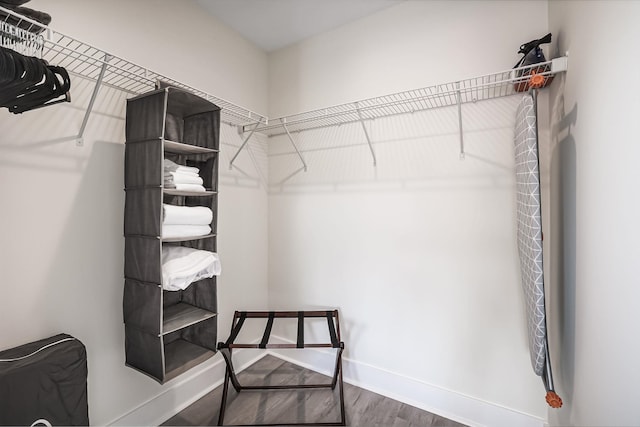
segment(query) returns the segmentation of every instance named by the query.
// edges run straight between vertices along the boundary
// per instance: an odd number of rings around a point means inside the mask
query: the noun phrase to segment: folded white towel
[[[162,238],[185,238],[203,236],[207,235],[211,233],[211,228],[207,225],[180,225],[171,224],[167,225],[162,225]]]
[[[201,192],[205,192],[206,190],[204,186],[203,185],[193,184],[189,184],[175,183],[173,184],[165,184],[164,187],[167,188],[175,189],[181,191]]]
[[[209,207],[197,206],[192,207],[188,206],[179,206],[168,204],[163,204],[163,225],[208,225],[212,223],[213,213]]]
[[[186,177],[198,177],[199,175],[198,173],[192,172],[176,171],[172,171],[164,170],[163,174],[165,178],[171,177],[175,174],[183,175]]]
[[[192,173],[199,174],[199,169],[195,167],[180,165],[168,159],[164,159],[164,172],[175,172]]]
[[[164,245],[162,252],[162,266],[163,288],[170,291],[185,290],[191,283],[204,278],[208,278],[221,274],[221,266],[219,257],[217,253],[189,248],[188,247]]]
[[[194,184],[203,185],[203,179],[196,174],[191,173],[173,172],[164,173],[164,184]]]

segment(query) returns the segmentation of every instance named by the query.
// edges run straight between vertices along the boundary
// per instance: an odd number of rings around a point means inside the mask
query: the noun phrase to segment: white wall
[[[541,36],[547,29],[546,2],[534,1],[522,1],[515,4],[499,1],[421,1],[409,0],[363,19],[269,54],[269,117],[276,117],[395,92],[423,87],[494,72],[511,68],[520,57],[516,53],[521,43]]]
[[[565,79],[556,83],[551,97],[552,143],[552,279],[556,284],[553,290],[551,309],[551,345],[556,385],[565,402],[562,410],[549,412],[550,425],[598,426],[602,425],[635,426],[640,425],[640,371],[636,366],[640,357],[640,345],[635,335],[640,318],[637,305],[640,295],[637,267],[640,251],[637,243],[640,237],[637,219],[640,203],[636,196],[640,173],[637,163],[640,153],[637,137],[639,130],[640,98],[635,90],[640,59],[634,54],[640,35],[637,19],[640,14],[640,3],[621,1],[551,1],[549,8],[550,29],[556,37],[559,52],[569,51],[569,68]]]
[[[85,135],[85,147],[75,147],[74,137],[78,132],[93,85],[74,77],[71,104],[53,106],[16,116],[0,110],[0,179],[4,184],[0,232],[3,241],[0,270],[3,274],[1,299],[0,348],[5,349],[62,332],[76,336],[87,346],[89,367],[89,407],[91,424],[104,425],[162,393],[170,392],[174,383],[163,386],[124,365],[124,328],[122,318],[123,262],[123,172],[125,95],[103,87]],[[54,2],[34,0],[28,6],[51,13],[53,28],[159,72],[257,111],[266,111],[267,56],[223,25],[204,14],[196,3],[161,0],[111,1],[58,0]],[[244,151],[237,163],[242,170],[229,171],[226,165],[240,143],[236,132],[225,126],[222,131],[222,159],[219,207],[219,250],[224,269],[219,281],[220,337],[228,335],[232,309],[263,307],[267,296],[267,196],[261,176],[266,177],[266,147],[257,141],[252,147],[254,160]],[[182,403],[170,398],[168,408]],[[220,361],[218,356],[202,368]]]
[[[540,426],[546,415],[543,384],[530,367],[515,243],[515,198],[512,141],[516,99],[511,98],[463,106],[467,159],[458,160],[457,110],[453,108],[366,123],[379,161],[375,169],[359,124],[324,129],[295,135],[309,166],[308,173],[295,173],[301,165],[287,140],[278,136],[270,141],[269,256],[269,295],[272,308],[337,307],[341,310],[349,365],[388,374],[397,381],[375,385],[369,376],[351,380],[437,412],[451,402],[435,402],[418,393],[402,395],[400,383],[406,379],[487,404],[491,410],[517,413]],[[547,33],[547,2],[428,2],[408,1],[346,26],[312,38],[269,55],[271,117],[449,81],[511,68],[518,58],[518,45]],[[493,418],[453,405],[446,415],[478,425],[515,425],[497,415]]]

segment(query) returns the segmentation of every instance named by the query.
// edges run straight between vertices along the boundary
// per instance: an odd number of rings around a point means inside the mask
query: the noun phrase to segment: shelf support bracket
[[[229,164],[229,170],[233,169],[233,164],[237,157],[247,144],[250,139],[260,124],[261,124],[262,120],[260,119],[259,121],[255,123],[249,134],[239,148],[235,154],[232,158]]]
[[[96,99],[104,77],[109,62],[114,57],[110,55],[105,54],[100,72],[93,91],[78,134],[76,138],[76,145],[80,147],[84,146],[84,140],[83,136],[90,116]]]
[[[286,125],[286,123],[285,119],[280,119],[281,121],[282,126],[284,129],[297,154],[299,157],[303,165],[304,171],[307,172],[307,165],[293,138],[290,133]]]
[[[377,166],[377,161],[376,157],[371,141],[369,134],[366,128],[360,108],[358,103],[356,101],[356,109],[358,114],[359,120],[365,135],[371,154],[373,158],[373,167]]]
[[[463,160],[465,159],[464,142],[463,134],[462,115],[462,108],[461,106],[462,104],[460,86],[460,82],[457,82],[456,85],[457,90],[456,91],[457,100],[458,114],[459,128],[460,150],[460,159]]]

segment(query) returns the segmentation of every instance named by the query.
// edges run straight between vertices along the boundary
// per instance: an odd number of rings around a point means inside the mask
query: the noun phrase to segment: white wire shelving
[[[0,17],[0,45],[38,56],[52,64],[62,66],[73,75],[88,79],[96,82],[77,140],[80,145],[97,94],[102,85],[136,95],[155,89],[158,81],[189,91],[221,107],[222,121],[239,129],[243,133],[248,134],[230,162],[230,168],[255,131],[270,136],[287,135],[306,171],[307,165],[291,133],[332,126],[360,122],[375,164],[376,157],[365,122],[369,120],[451,106],[458,106],[460,134],[460,155],[464,158],[464,144],[462,124],[462,104],[508,96],[546,86],[555,75],[567,70],[568,58],[562,57],[545,62],[443,84],[386,95],[290,115],[272,119],[153,71],[59,32],[0,6],[4,18]]]
[[[380,118],[413,113],[437,108],[457,106],[460,131],[460,156],[464,159],[464,144],[462,124],[462,104],[475,102],[513,95],[544,87],[549,84],[556,74],[568,70],[568,57],[560,57],[549,61],[448,83],[386,95],[271,119],[266,123],[261,123],[251,129],[269,136],[286,135],[294,146],[305,170],[307,166],[291,134],[297,132],[358,122],[361,124],[373,158],[374,166],[376,162],[375,153],[364,122]]]
[[[0,45],[10,48],[24,54],[39,57],[50,64],[64,67],[71,75],[88,79],[96,83],[78,138],[80,142],[97,93],[101,86],[113,88],[127,93],[133,96],[154,90],[158,81],[186,90],[212,102],[221,108],[221,120],[226,123],[235,126],[266,122],[266,117],[262,115],[168,77],[69,36],[68,36],[40,23],[0,6]]]
[[[283,123],[290,132],[296,132],[329,126],[334,126],[402,114],[408,114],[426,110],[491,99],[508,96],[527,91],[531,88],[546,86],[556,73],[567,70],[567,57],[561,57],[549,61],[458,81],[386,95],[271,119],[268,124],[260,124],[255,131],[272,136],[286,134]],[[540,84],[532,85],[530,81],[533,75],[539,76]]]

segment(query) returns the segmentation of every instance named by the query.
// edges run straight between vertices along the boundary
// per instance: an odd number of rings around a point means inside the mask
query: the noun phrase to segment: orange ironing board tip
[[[555,408],[561,408],[563,403],[561,398],[553,391],[548,391],[546,395],[546,400],[550,407]]]

